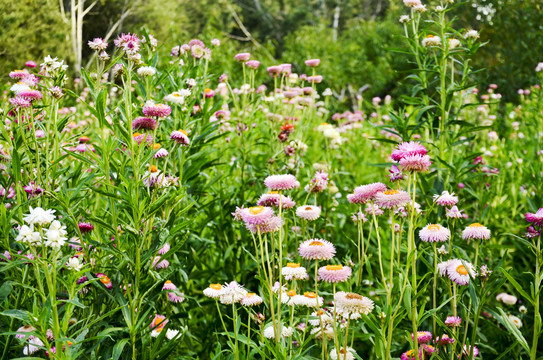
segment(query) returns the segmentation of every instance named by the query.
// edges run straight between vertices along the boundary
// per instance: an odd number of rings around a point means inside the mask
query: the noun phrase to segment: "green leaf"
[[[534,304],[533,299],[523,288],[502,266],[501,270],[504,275],[508,280],[523,297],[533,305]]]
[[[117,360],[119,359],[126,344],[128,343],[129,339],[127,339],[125,338],[116,343],[113,349],[112,358],[113,360]]]
[[[11,282],[9,281],[5,281],[0,288],[0,303],[2,303],[10,294],[12,290]]]

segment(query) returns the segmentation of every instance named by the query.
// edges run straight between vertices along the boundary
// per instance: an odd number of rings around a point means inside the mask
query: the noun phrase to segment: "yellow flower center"
[[[335,271],[342,270],[343,268],[343,266],[341,265],[327,265],[326,268],[326,270]]]
[[[291,290],[287,292],[287,295],[291,297],[296,295],[296,291],[295,290]]]
[[[161,146],[161,144],[160,143],[157,143],[153,144],[153,149],[156,150],[160,148]]]
[[[308,298],[315,298],[318,296],[313,292],[304,292],[304,296]]]
[[[246,296],[247,297],[249,298],[254,296],[257,294],[255,293],[247,293]]]
[[[324,126],[328,125],[328,123],[327,122],[323,122],[323,123],[320,124]]]
[[[300,266],[300,264],[298,263],[287,263],[287,267],[292,268],[299,268]]]
[[[204,91],[207,95],[208,94],[212,92],[212,89],[208,88],[205,88]]]
[[[470,225],[468,226],[472,228],[477,228],[484,227],[482,224],[478,223],[474,223]]]
[[[360,295],[355,293],[347,293],[345,296],[347,299],[352,300],[354,299],[361,300],[363,299],[363,296]]]
[[[410,357],[414,355],[414,350],[410,350],[406,352],[406,354],[409,358]]]
[[[136,132],[134,134],[133,132],[133,137],[137,137],[143,134],[140,134],[142,133]]]
[[[268,194],[272,195],[279,194],[279,192],[277,191],[269,191]]]
[[[261,213],[264,209],[264,207],[262,206],[255,206],[257,207],[253,207],[249,208],[249,212],[253,215],[257,215]]]
[[[67,343],[70,347],[73,343],[71,341],[67,341]]]
[[[431,35],[427,35],[426,38],[432,38],[435,36],[433,35],[429,34]]]
[[[178,93],[173,93],[172,96],[176,97],[180,97],[182,96]]]
[[[320,241],[311,241],[313,242],[309,243],[309,246],[324,246],[324,244]]]
[[[103,284],[108,285],[110,283],[110,279],[107,276],[103,275],[101,277],[100,275],[100,280]]]
[[[149,171],[153,173],[158,172],[158,168],[154,165],[150,165],[149,170],[151,170]]]
[[[468,272],[465,266],[464,265],[460,265],[456,268],[456,272],[460,274],[461,275],[465,276],[468,275]]]
[[[178,131],[186,135],[188,135],[186,131],[181,129],[178,130]]]
[[[306,206],[304,210],[308,211],[312,210],[312,207],[308,206],[307,207]]]
[[[212,289],[216,290],[220,290],[222,289],[222,285],[220,284],[210,284],[209,288],[210,287]]]
[[[171,284],[173,283],[169,280],[167,280],[166,279],[165,284]]]
[[[394,195],[399,193],[399,191],[395,190],[388,190],[383,192],[385,193],[383,194],[388,195]]]
[[[417,336],[421,336],[426,335],[426,333],[421,331],[419,331],[418,333],[417,331]]]
[[[428,226],[428,230],[440,230],[440,225],[436,224],[433,224]]]

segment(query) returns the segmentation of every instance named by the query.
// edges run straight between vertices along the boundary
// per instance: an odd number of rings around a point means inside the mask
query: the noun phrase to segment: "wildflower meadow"
[[[329,87],[320,69],[342,59],[332,55],[321,58],[309,50],[283,64],[239,44],[233,52],[228,38],[201,36],[176,43],[156,37],[144,24],[135,32],[114,31],[84,42],[87,61],[69,61],[54,51],[40,58],[18,58],[18,68],[2,69],[0,148],[0,280],[0,353],[2,359],[271,359],[372,360],[543,359],[542,290],[543,166],[543,63],[534,58],[530,76],[539,80],[518,91],[516,101],[503,99],[501,85],[483,83],[476,59],[487,44],[476,26],[462,28],[454,11],[472,12],[472,6],[451,1],[397,0],[401,16],[394,21],[395,46],[384,50],[401,64],[398,95],[367,96],[364,91],[355,92],[349,102],[339,95],[343,89]]]

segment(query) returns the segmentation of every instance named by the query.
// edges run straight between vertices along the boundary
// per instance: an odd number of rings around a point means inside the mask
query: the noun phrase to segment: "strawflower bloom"
[[[283,326],[281,323],[280,327],[281,333],[280,337],[284,337],[283,338],[292,336],[295,330],[291,327]],[[270,325],[264,329],[263,334],[267,339],[274,339],[275,337],[275,330],[273,325]]]
[[[449,344],[453,344],[455,341],[455,339],[451,338],[446,334],[443,334],[435,339],[435,343],[439,345],[440,346],[448,345]]]
[[[501,293],[496,296],[496,300],[499,301],[500,301],[507,305],[514,305],[516,304],[518,300],[516,296],[505,293]]]
[[[299,207],[296,210],[296,215],[299,217],[308,221],[313,221],[319,218],[321,213],[321,209],[320,206],[306,205]]]
[[[101,38],[95,38],[91,41],[88,41],[88,45],[91,49],[99,52],[100,51],[104,51],[108,47],[108,43]]]
[[[462,353],[463,355],[468,356],[469,356],[471,352],[475,358],[477,356],[479,355],[479,349],[475,346],[473,346],[473,350],[471,345],[469,345],[465,344]]]
[[[449,327],[460,327],[461,325],[462,319],[458,316],[447,316],[446,320],[443,323]]]
[[[144,105],[142,112],[146,116],[161,118],[165,118],[171,114],[171,108],[169,105],[163,104],[156,104],[150,101]]]
[[[400,359],[403,360],[413,360],[417,359],[415,350],[409,350],[401,355]],[[419,355],[418,359],[422,359],[423,357],[422,352],[422,348],[419,348]]]
[[[312,292],[304,292],[304,294],[302,295],[295,295],[291,297],[291,300],[289,304],[299,306],[313,307],[315,308],[320,307],[322,306],[324,301],[322,297],[318,297],[316,293]]]
[[[137,73],[140,76],[145,77],[149,76],[153,76],[156,74],[156,70],[154,67],[150,66],[140,66],[142,67],[138,68]]]
[[[470,225],[465,229],[464,228],[462,235],[464,240],[486,240],[490,239],[491,234],[490,230],[486,227],[478,223],[474,223]]]
[[[417,342],[420,344],[426,344],[431,342],[433,337],[431,332],[427,331],[417,331]],[[415,339],[414,334],[411,334],[412,340],[414,341]]]
[[[153,260],[152,267],[156,268],[154,269],[159,269],[168,268],[170,264],[168,260],[164,259],[163,260],[161,256],[155,256]]]
[[[327,173],[323,171],[317,171],[314,177],[311,181],[311,183],[306,186],[305,189],[308,192],[320,192],[324,191],[327,187],[328,185],[329,177],[328,173]]]
[[[81,233],[86,233],[91,232],[94,228],[94,227],[91,223],[87,222],[79,222],[78,225],[78,227]]]
[[[163,330],[168,321],[164,315],[161,315],[157,314],[155,316],[150,324],[150,329],[152,329],[151,336],[154,337],[158,337],[159,333]]]
[[[359,204],[363,204],[370,200],[373,200],[377,193],[386,191],[387,189],[386,185],[382,183],[378,182],[377,183],[373,183],[356,187],[352,194],[347,195],[347,199],[350,203]]]
[[[422,46],[426,47],[437,46],[441,46],[441,38],[437,36],[431,35],[427,35],[422,41]]]
[[[539,226],[543,226],[543,208],[541,208],[535,213],[526,213],[525,216],[526,221],[535,225]]]
[[[427,155],[427,150],[420,142],[412,141],[410,142],[404,142],[398,145],[396,149],[392,151],[391,156],[392,160],[398,162],[407,156],[416,155]]]
[[[188,146],[190,143],[190,139],[189,139],[186,131],[179,129],[181,130],[173,131],[170,135],[170,139],[183,146]]]
[[[249,292],[244,295],[246,296],[241,299],[241,303],[243,306],[247,306],[249,307],[259,305],[263,302],[263,299],[258,295],[254,293],[249,293]]]
[[[15,240],[18,242],[26,243],[30,245],[36,245],[40,243],[41,237],[40,233],[36,231],[34,231],[34,225],[26,226],[28,225],[22,225],[17,236]]]
[[[41,92],[37,90],[31,90],[25,90],[18,93],[17,96],[20,98],[31,101],[39,100],[43,98],[43,96]]]
[[[233,282],[228,283],[223,287],[223,291],[219,298],[220,302],[227,305],[234,303],[238,303],[246,296],[247,292],[242,286],[235,281],[231,281]]]
[[[309,279],[306,268],[299,265],[301,264],[298,263],[287,263],[287,266],[286,266],[282,268],[281,273],[287,281],[288,280],[305,280]]]
[[[78,271],[82,270],[83,264],[81,264],[78,258],[79,257],[71,257],[65,265],[69,270]]]
[[[220,297],[225,291],[220,283],[216,283],[218,284],[210,284],[208,288],[204,289],[203,294],[208,297],[216,299]]]
[[[261,196],[257,202],[257,205],[262,206],[267,206],[279,208],[280,207],[285,210],[285,209],[289,209],[295,206],[295,203],[290,197],[280,194],[276,191],[271,191],[266,194],[261,195]]]
[[[439,224],[429,224],[419,231],[419,236],[422,241],[427,242],[443,242],[447,241],[450,237],[450,230],[444,227]]]
[[[279,191],[284,190],[289,190],[300,187],[300,183],[296,179],[294,175],[288,174],[281,175],[272,175],[267,177],[264,181],[265,186],[271,190]]]
[[[457,219],[464,218],[463,211],[464,210],[459,210],[457,206],[452,206],[451,208],[446,210],[446,217],[449,218]]]
[[[252,225],[265,225],[274,214],[273,209],[269,207],[255,206],[256,207],[246,208],[241,211],[241,217],[243,221],[247,224]]]
[[[428,170],[432,164],[429,155],[424,155],[415,154],[413,155],[408,155],[399,160],[399,163],[402,167],[402,171],[413,172],[423,172]]]
[[[113,289],[113,285],[110,279],[106,274],[100,273],[96,273],[95,276],[100,279],[100,280],[105,287],[109,290]]]
[[[319,66],[320,63],[320,59],[310,59],[305,61],[305,65],[309,67],[315,67]]]
[[[334,302],[336,309],[337,314],[342,316],[346,319],[357,319],[361,317],[361,315],[366,315],[370,313],[374,308],[374,302],[370,299],[364,296],[355,293],[347,292],[340,291],[335,294],[334,298]]]
[[[389,171],[390,175],[389,176],[391,182],[393,182],[404,179],[403,173],[394,163],[392,166],[391,164],[391,168]]]
[[[133,130],[155,130],[157,124],[156,120],[153,119],[148,117],[138,117],[134,119],[132,124]]]
[[[331,283],[335,283],[342,282],[348,280],[352,273],[351,268],[347,266],[337,265],[327,265],[319,268],[318,272],[318,276],[319,280],[324,281]]]
[[[379,207],[387,209],[391,209],[400,206],[404,206],[411,201],[410,195],[406,191],[400,190],[388,190],[383,192],[377,193],[375,196],[375,202]]]
[[[339,350],[339,358],[338,355],[338,350],[335,348],[332,349],[330,353],[330,359],[335,360],[355,360],[356,351],[352,348],[348,346],[345,350],[342,346]]]
[[[384,212],[378,205],[374,204],[368,204],[366,208],[364,210],[366,213],[373,216],[374,212],[376,217],[384,214]]]
[[[470,277],[475,277],[477,274],[474,267],[471,263],[457,259],[453,259],[455,260],[451,260],[447,267],[447,274],[450,279],[460,286],[466,285],[470,282]]]
[[[298,250],[301,257],[305,259],[318,260],[328,260],[332,258],[335,254],[336,250],[333,244],[325,240],[316,238],[307,240],[301,243]]]
[[[256,60],[250,60],[245,63],[247,67],[251,68],[252,69],[256,69],[260,66],[260,62]]]
[[[234,56],[236,61],[241,62],[245,62],[249,60],[250,58],[250,53],[239,53]]]

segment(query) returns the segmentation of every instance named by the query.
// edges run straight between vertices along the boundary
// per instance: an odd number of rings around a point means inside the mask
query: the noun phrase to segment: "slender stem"
[[[334,335],[335,345],[336,349],[337,359],[340,359],[340,344],[338,338],[337,326],[336,313],[336,307],[334,303],[333,314],[333,321]],[[333,292],[334,298],[335,300],[336,288],[336,283],[333,283]]]
[[[437,249],[436,244],[434,241],[432,244],[433,249],[434,261],[434,267],[433,288],[433,309],[435,310],[437,307],[437,290],[436,292],[437,284],[437,272],[438,274],[437,264],[438,260],[437,255]],[[437,332],[437,328],[435,314],[433,317],[433,331],[435,335]]]
[[[541,274],[540,270],[541,244],[541,235],[537,239],[536,256],[536,265],[534,283],[534,331],[533,335],[532,346],[530,356],[530,360],[536,360],[537,354],[537,349],[539,337],[539,332],[541,325],[540,302],[539,300],[540,296]]]

